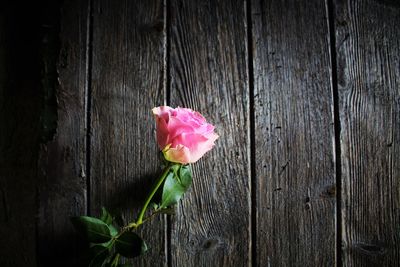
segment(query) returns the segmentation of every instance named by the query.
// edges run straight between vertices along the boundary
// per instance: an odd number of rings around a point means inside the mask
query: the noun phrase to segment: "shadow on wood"
[[[127,182],[127,186],[121,188],[113,194],[110,198],[107,209],[116,214],[121,214],[127,212],[131,214],[138,214],[146,198],[154,184],[161,172],[153,172],[144,175],[140,177],[132,178],[128,179],[133,182]],[[161,196],[160,189],[154,197],[154,202],[159,202]],[[151,209],[150,205],[148,209],[149,210]]]

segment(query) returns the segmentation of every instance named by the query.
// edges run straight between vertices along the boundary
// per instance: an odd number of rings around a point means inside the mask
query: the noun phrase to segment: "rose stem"
[[[138,226],[143,223],[143,218],[149,204],[155,194],[167,176],[170,170],[171,166],[168,162],[168,164],[163,171],[163,173],[158,180],[150,193],[147,198],[144,205],[141,210],[135,224]]]

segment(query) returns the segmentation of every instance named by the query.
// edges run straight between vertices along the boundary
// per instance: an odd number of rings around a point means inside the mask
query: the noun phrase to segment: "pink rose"
[[[199,113],[190,109],[178,107],[174,109],[167,106],[162,106],[160,107],[155,107],[152,111],[155,116],[157,128],[157,142],[165,157],[168,161],[182,164],[193,163],[200,159],[207,151],[211,150],[214,145],[214,141],[219,137],[214,131],[214,126],[206,122],[205,118]]]

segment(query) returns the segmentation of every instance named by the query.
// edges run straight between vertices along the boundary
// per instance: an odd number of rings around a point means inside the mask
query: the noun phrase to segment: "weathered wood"
[[[253,1],[251,5],[254,78],[255,139],[257,225],[256,260],[257,266],[334,266],[336,245],[335,240],[335,182],[333,108],[331,84],[328,20],[324,1]]]
[[[155,125],[151,111],[153,107],[164,103],[165,93],[164,61],[165,33],[165,8],[163,2],[154,0],[132,1],[128,0],[122,1],[100,0],[93,3],[93,42],[91,132],[90,208],[94,215],[99,214],[101,206],[123,210],[127,221],[134,221],[152,184],[158,176],[161,164],[158,158],[159,149],[155,141]],[[134,261],[135,266],[166,266],[166,235],[165,219],[159,216],[153,221],[144,225],[140,233],[147,242],[150,249],[146,255]]]
[[[339,106],[341,125],[342,177],[342,248],[342,260],[344,266],[400,266],[400,260],[400,153],[400,36],[400,3],[395,1],[352,1],[336,1],[336,36]]]
[[[393,0],[251,1],[249,10],[246,1],[124,0],[63,1],[59,23],[59,1],[40,1],[31,4],[13,1],[0,6],[0,266],[82,266],[83,240],[77,237],[69,221],[69,216],[90,213],[98,216],[101,206],[122,210],[127,220],[135,218],[150,187],[160,171],[151,108],[170,100],[172,106],[188,106],[200,111],[215,125],[221,137],[212,151],[194,165],[194,184],[177,208],[177,213],[170,221],[171,228],[168,234],[165,217],[158,217],[139,231],[151,248],[148,254],[132,262],[137,266],[248,266],[253,260],[253,266],[398,266],[400,261],[400,68],[400,4]],[[338,97],[340,128],[340,173],[336,177],[334,149],[333,95]],[[326,3],[333,3],[335,51],[330,51]],[[335,177],[341,178],[339,225],[340,233],[336,233],[336,202]],[[93,14],[93,42],[87,43],[90,39],[89,5]],[[334,56],[333,88],[339,89],[332,94],[330,53]],[[255,226],[251,224],[251,203],[256,211]],[[255,203],[250,200],[251,185],[255,185]],[[254,109],[254,125],[250,125],[250,114]],[[255,184],[251,184],[251,157]],[[165,93],[170,80],[170,97]],[[166,21],[170,39],[167,46]],[[167,61],[171,71],[167,80]],[[166,1],[170,9],[166,17]],[[337,238],[343,241],[336,247]],[[248,40],[254,47],[247,48]]]
[[[57,95],[57,101],[58,105],[56,110],[44,110],[45,127],[52,127],[52,122],[48,118],[57,117],[57,127],[55,136],[41,146],[39,165],[39,181],[38,194],[39,208],[37,232],[38,236],[38,262],[40,266],[77,266],[82,262],[82,253],[84,246],[82,238],[76,234],[69,220],[70,216],[77,216],[85,214],[87,209],[86,192],[86,104],[87,82],[87,39],[88,1],[65,1],[62,7],[55,6],[55,10],[46,5],[48,12],[57,12],[61,9],[60,23],[60,32],[55,32],[51,42],[56,42],[59,37],[60,46],[48,53],[50,57],[59,54],[57,64],[58,78]],[[44,82],[45,100],[49,90],[53,90],[49,82]],[[47,25],[47,27],[56,27],[56,25]]]
[[[36,241],[35,228],[37,204],[36,200],[37,178],[37,158],[39,135],[41,100],[41,65],[39,60],[41,51],[40,40],[41,19],[40,10],[35,3],[28,3],[24,5],[15,1],[1,1],[0,6],[0,238],[0,266],[36,266]]]
[[[209,120],[216,125],[216,132],[221,136],[214,149],[198,162],[193,165],[194,176],[192,189],[187,193],[177,209],[177,213],[171,223],[171,266],[248,266],[250,261],[250,187],[249,164],[249,97],[247,65],[245,1],[183,1],[175,0],[170,2],[170,53],[171,105],[189,107],[199,111]]]

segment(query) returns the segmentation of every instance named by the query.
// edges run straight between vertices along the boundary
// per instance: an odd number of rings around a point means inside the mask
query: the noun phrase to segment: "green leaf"
[[[117,252],[123,256],[130,258],[133,258],[138,256],[146,252],[147,250],[147,246],[145,243],[136,233],[132,232],[125,232],[115,240],[115,247]]]
[[[169,173],[166,179],[164,184],[161,203],[160,208],[165,208],[172,205],[176,204],[180,200],[183,195],[189,188],[192,182],[192,174],[189,166],[182,165],[178,165],[179,169],[174,165],[173,171]]]
[[[73,217],[72,216],[71,221],[77,230],[78,231],[85,235],[90,242],[97,243],[104,243],[110,240],[111,239],[111,235],[110,230],[107,224],[106,224],[102,221],[96,218],[85,216],[81,216],[79,217]]]
[[[89,267],[102,267],[105,262],[110,255],[110,251],[109,247],[106,247],[102,245],[95,245],[90,248],[90,250],[91,260],[89,264]]]
[[[192,176],[191,167],[188,165],[183,165],[185,166],[181,166],[180,171],[180,177],[182,185],[186,187],[187,190],[190,186],[192,182]]]
[[[110,248],[112,246],[112,242],[113,242],[111,239],[110,241],[103,243],[90,243],[90,249],[96,246],[101,246]]]
[[[113,225],[109,225],[111,235],[114,237],[118,234],[118,231]]]
[[[150,205],[152,206],[154,210],[158,210],[159,206],[157,203],[152,202]]]
[[[107,224],[108,225],[110,225],[112,223],[113,219],[112,215],[104,208],[106,207],[102,207],[102,214],[100,220]]]
[[[173,174],[179,175],[179,171],[182,165],[180,164],[175,164],[171,166],[171,170],[175,173]]]

